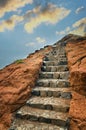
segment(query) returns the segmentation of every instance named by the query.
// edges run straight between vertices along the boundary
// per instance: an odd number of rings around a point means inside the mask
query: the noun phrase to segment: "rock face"
[[[70,72],[70,82],[73,89],[74,90],[81,94],[86,96],[86,40],[82,40],[82,41],[69,42],[67,45],[66,49],[68,58],[68,62],[71,74]]]
[[[75,92],[73,92],[72,95],[72,100],[70,106],[70,112],[69,113],[71,118],[71,122],[70,126],[71,126],[70,130],[86,130],[86,97],[79,94]]]
[[[45,97],[47,95],[49,99],[49,101],[51,101],[50,97],[54,95],[56,99],[59,95],[62,98],[71,98],[70,93],[71,92],[64,92],[67,90],[65,90],[59,86],[69,86],[68,82],[62,82],[62,78],[63,79],[67,80],[68,76],[68,74],[70,74],[70,81],[71,89],[73,90],[72,95],[72,100],[70,104],[70,109],[69,113],[71,120],[71,125],[70,130],[86,130],[86,37],[77,36],[75,35],[69,34],[58,42],[53,45],[53,48],[58,44],[66,47],[66,50],[68,62],[70,73],[60,73],[61,72],[68,71],[67,62],[60,61],[58,60],[60,55],[54,57],[54,59],[51,55],[50,57],[45,57],[45,61],[44,64],[43,59],[46,54],[52,50],[52,47],[47,46],[39,51],[38,50],[34,53],[28,56],[26,59],[22,60],[17,60],[17,61],[1,70],[0,71],[0,130],[7,130],[11,123],[12,118],[12,114],[23,105],[25,105],[25,103],[31,95],[31,91],[33,92],[33,95]],[[37,80],[40,69],[41,69],[42,63],[43,63],[43,65],[42,69],[43,73],[40,74],[40,77],[44,79],[42,81],[41,79],[37,82],[40,87],[42,85],[41,89],[34,89],[34,93],[32,89],[35,85],[35,81]],[[58,65],[57,67],[57,62],[52,62],[52,60],[56,60],[58,61]],[[42,128],[49,127],[48,125],[44,126],[44,124],[40,124],[43,125],[43,127]],[[47,87],[49,84],[48,88],[49,87],[46,91],[43,89]],[[56,51],[54,51],[52,55],[56,55]],[[46,108],[51,109],[51,105]],[[60,87],[60,90],[58,88],[54,88],[57,86]],[[59,82],[56,81],[56,78],[59,79]],[[42,117],[41,120],[43,120],[46,118],[44,116],[44,119]],[[38,126],[39,128],[39,124],[34,124]],[[22,122],[23,125],[26,122]],[[62,55],[61,59],[62,57],[66,58]],[[54,89],[51,87],[53,85]],[[50,126],[51,129],[53,127],[51,126]],[[65,64],[64,66],[63,68],[63,64]],[[28,124],[28,120],[27,123],[25,124]],[[57,129],[56,125],[55,128]],[[51,62],[48,61],[51,60]],[[54,78],[53,79],[53,80],[50,79]],[[58,105],[57,102],[56,105]],[[46,116],[47,115],[42,115],[45,116]],[[31,119],[33,119],[32,116]],[[33,125],[32,123],[31,126]]]
[[[68,59],[68,63],[70,71],[70,82],[72,90],[73,90],[72,95],[72,100],[70,106],[70,111],[69,113],[72,120],[71,121],[71,126],[70,130],[86,130],[86,37],[82,37],[76,36],[78,37],[72,35],[71,36],[67,42],[68,42],[66,46],[66,50]],[[72,37],[76,37],[77,38],[74,38]]]
[[[22,60],[18,60],[16,61],[12,64],[8,66],[1,70],[0,71],[0,130],[4,130],[8,128],[10,125],[12,117],[12,113],[23,105],[29,97],[31,92],[31,89],[34,87],[36,79],[37,79],[39,72],[40,69],[42,64],[42,60],[44,56],[44,54],[48,53],[52,48],[50,47],[46,47],[48,48],[43,49],[32,54],[27,57],[26,59]]]

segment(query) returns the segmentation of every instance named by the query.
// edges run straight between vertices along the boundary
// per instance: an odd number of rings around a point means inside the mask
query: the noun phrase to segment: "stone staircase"
[[[68,116],[69,106],[70,108],[71,91],[69,85],[68,76],[69,78],[69,73],[67,64],[67,60],[65,52],[65,46],[60,44],[53,46],[53,51],[48,54],[45,56],[41,70],[39,74],[39,78],[36,83],[36,87],[32,90],[32,95],[30,99],[26,102],[26,104],[17,111],[15,119],[11,126],[10,130],[69,130],[69,126],[70,120]]]

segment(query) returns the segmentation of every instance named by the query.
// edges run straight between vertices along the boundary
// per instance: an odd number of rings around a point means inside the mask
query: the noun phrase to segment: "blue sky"
[[[37,0],[0,0],[0,68],[1,68],[17,59],[24,58],[30,53],[36,51],[34,50],[39,49],[42,47],[46,45],[52,44],[59,40],[61,38],[69,33],[71,33],[81,35],[86,35],[86,0]]]

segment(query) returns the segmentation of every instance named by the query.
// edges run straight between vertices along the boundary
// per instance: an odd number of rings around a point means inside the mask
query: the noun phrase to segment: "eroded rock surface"
[[[72,120],[71,121],[71,126],[70,130],[86,130],[86,37],[79,37],[79,36],[74,39],[76,40],[74,40],[72,35],[72,39],[69,40],[67,45],[66,46],[66,50],[68,59],[68,63],[70,71],[70,83],[73,91],[72,95],[72,99],[70,107],[70,113],[69,113]]]
[[[24,104],[29,97],[31,92],[31,90],[34,86],[36,80],[38,76],[40,68],[42,64],[42,60],[45,54],[52,49],[51,47],[47,47],[47,48],[41,50],[28,56],[26,59],[22,60],[18,60],[14,63],[8,66],[1,70],[0,71],[0,130],[4,130],[8,128],[10,125],[12,118],[12,113]]]
[[[45,47],[47,48],[40,50],[42,51],[36,51],[36,53],[32,54],[27,58],[26,59],[17,61],[1,70],[0,71],[0,130],[7,130],[9,127],[11,123],[12,117],[12,113],[23,105],[25,104],[26,100],[30,97],[31,91],[35,84],[36,79],[37,79],[42,63],[44,55],[52,50],[52,48],[50,47]],[[61,43],[65,45],[66,45],[66,49],[68,61],[68,63],[70,71],[70,82],[72,90],[73,90],[72,95],[72,100],[70,104],[70,109],[69,113],[72,120],[71,121],[71,126],[70,130],[86,130],[86,37],[82,37],[70,34],[65,37],[57,43],[55,44]],[[56,83],[55,78],[62,78],[62,79],[67,76],[63,75],[58,74],[60,73],[58,72],[67,71],[68,69],[66,65],[62,66],[62,65],[58,67],[56,63],[54,67],[53,68],[54,62],[49,63],[49,62],[43,64],[47,67],[43,67],[41,71],[45,71],[40,75],[44,78],[54,78],[53,82],[51,81],[49,85],[53,86],[55,87],[54,83],[55,81]],[[60,95],[63,99],[68,92],[69,94],[68,99],[70,98],[70,94],[68,91],[66,94],[65,91],[67,90],[62,90],[63,92],[56,93],[55,91],[59,91],[55,88],[52,92],[52,88],[48,90],[44,91],[44,86],[38,94],[37,92],[39,91],[34,89],[37,97],[40,92],[41,97],[46,95],[50,97],[52,95],[56,97]],[[46,60],[46,61],[50,60],[48,56]],[[57,59],[58,61],[58,57],[54,57],[56,61]],[[63,64],[62,60],[59,64]],[[50,73],[46,74],[47,70]],[[48,82],[47,81],[43,84],[47,84]],[[53,72],[57,72],[55,74],[51,73]],[[60,87],[62,83],[59,83]],[[49,126],[48,125],[44,127],[49,127]],[[31,123],[31,128],[33,127]],[[50,126],[51,129],[53,127],[51,126]],[[51,57],[52,61],[53,57]],[[65,85],[63,82],[63,86]],[[24,121],[22,124],[24,123],[26,125]],[[55,128],[57,129],[56,125]],[[48,65],[51,64],[51,66]]]
[[[81,94],[86,96],[86,40],[84,40],[77,42],[78,41],[73,42],[69,42],[67,45],[66,49],[68,58],[68,62],[70,70],[70,82],[73,89],[74,90],[80,93]]]

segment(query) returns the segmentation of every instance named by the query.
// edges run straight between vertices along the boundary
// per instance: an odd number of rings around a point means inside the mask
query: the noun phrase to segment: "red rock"
[[[79,40],[81,41],[76,40],[74,41],[70,41],[66,46],[66,50],[68,59],[68,63],[70,72],[70,83],[71,87],[74,92],[72,94],[72,99],[70,105],[70,112],[69,112],[71,119],[71,125],[70,130],[86,130],[86,41],[84,37],[84,40]]]
[[[84,41],[76,42],[78,41],[68,43],[66,47],[66,50],[68,59],[68,63],[70,70],[70,82],[73,89],[74,90],[80,93],[81,94],[86,96],[86,40],[82,40]]]
[[[17,61],[14,63],[8,66],[1,70],[0,71],[0,130],[7,130],[7,129],[10,125],[12,117],[12,113],[23,105],[29,97],[30,96],[31,90],[34,86],[40,70],[44,55],[49,52],[52,48],[50,47],[48,47],[44,49],[32,54],[26,58],[27,59]]]

